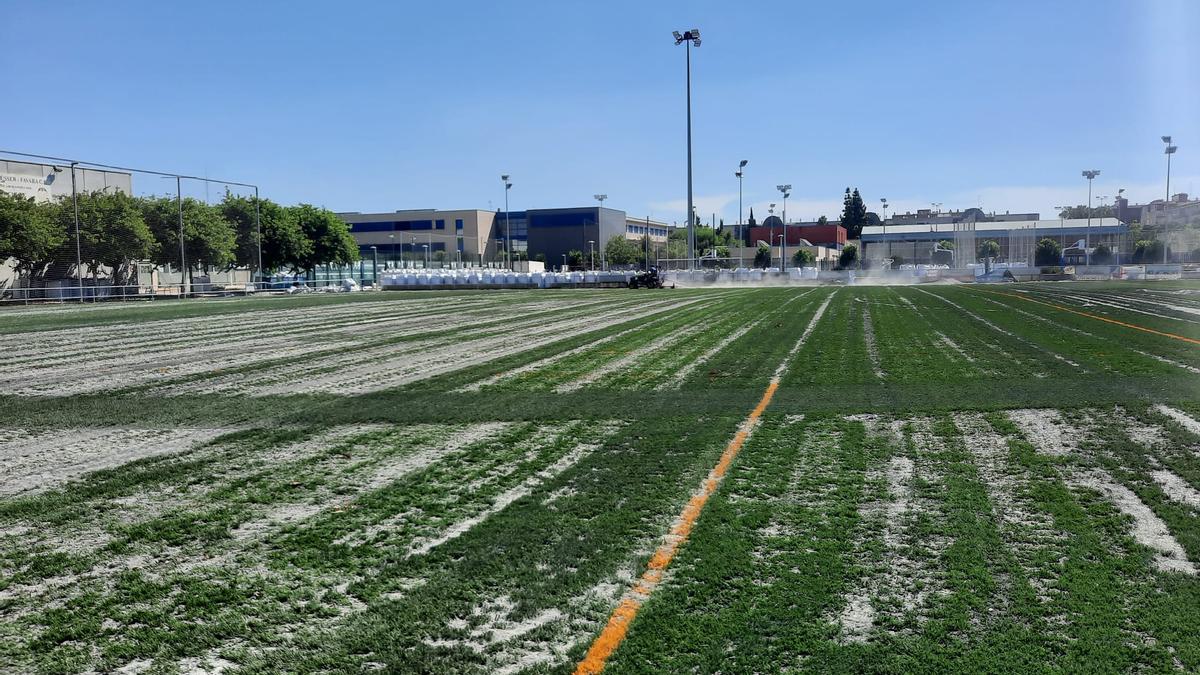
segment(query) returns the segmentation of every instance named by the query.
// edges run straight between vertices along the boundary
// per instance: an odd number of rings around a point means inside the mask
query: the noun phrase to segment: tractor
[[[648,271],[638,272],[629,278],[628,283],[628,288],[632,289],[641,288],[663,288],[664,286],[662,278],[659,274],[656,267],[650,267]]]

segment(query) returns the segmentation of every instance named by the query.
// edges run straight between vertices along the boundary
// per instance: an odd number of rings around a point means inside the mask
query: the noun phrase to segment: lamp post
[[[1163,239],[1163,264],[1167,264],[1167,250],[1166,229],[1168,225],[1165,212],[1170,206],[1170,175],[1171,157],[1179,148],[1171,143],[1172,137],[1168,135],[1160,137],[1164,144],[1164,153],[1167,158],[1166,191],[1166,200],[1164,204]]]
[[[790,194],[792,187],[789,183],[782,185],[777,185],[777,188],[781,193],[783,197],[783,219],[782,217],[784,238],[781,248],[781,270],[786,271],[786,236],[787,230],[786,207],[786,201]]]
[[[78,162],[71,162],[70,164],[72,187],[72,199],[74,215],[74,223],[76,243],[77,263],[76,271],[77,279],[77,284],[80,296],[80,302],[83,302],[82,270],[81,251],[81,244],[79,220],[79,211],[77,197],[76,168]]]
[[[681,34],[677,31],[673,31],[675,45],[684,44],[686,57],[686,95],[687,135],[687,209],[689,240],[689,270],[694,266],[694,232],[692,166],[691,100],[690,85],[690,46],[700,47],[701,42],[699,29],[694,28]]]
[[[500,176],[504,185],[505,193],[505,240],[506,264],[511,267],[512,250],[511,249],[511,236],[509,206],[509,191],[512,187],[512,183],[508,174],[504,174]]]
[[[394,264],[395,262],[395,231],[388,234],[390,242],[390,263]]]
[[[743,185],[744,167],[748,164],[748,160],[741,160],[738,169],[735,173],[739,183],[739,207],[738,230],[739,262],[739,268],[744,267],[744,259],[743,259],[745,243],[743,213]]]
[[[1097,199],[1101,208],[1107,205],[1105,203],[1109,196],[1098,196]],[[1103,242],[1103,223],[1104,217],[1100,216],[1099,221],[1100,219],[1099,225],[1101,229],[1100,232],[1100,237],[1099,241]]]
[[[371,245],[370,249],[372,253],[373,263],[373,286],[377,288],[378,286],[378,254],[376,245]]]
[[[425,267],[427,270],[430,269],[430,248],[429,244],[424,244],[422,245],[425,250]]]
[[[881,242],[884,246],[884,258],[890,258],[890,244],[886,240],[886,211],[888,207],[888,200],[885,198],[881,198],[881,211],[882,215],[880,221],[882,229],[883,241]]]
[[[1088,180],[1088,212],[1087,227],[1085,237],[1085,264],[1090,266],[1090,233],[1092,209],[1092,180],[1102,172],[1099,170],[1083,170],[1081,175]]]
[[[562,271],[567,271],[567,256],[564,252],[564,254],[562,254]]]
[[[595,240],[588,240],[589,248],[590,270],[594,272],[595,271],[594,258]]]
[[[416,253],[416,234],[410,236],[410,249],[412,266],[415,270],[416,267],[415,263],[417,260]]]
[[[185,240],[184,235],[184,224],[181,191],[181,176],[175,176],[177,187],[177,201],[178,223],[180,252],[181,276],[180,282],[181,292],[181,296],[186,297],[186,284],[185,280],[186,270]],[[165,179],[172,176],[161,176]]]
[[[1065,247],[1065,235],[1064,231],[1065,223],[1065,214],[1070,207],[1066,206],[1056,206],[1055,208],[1059,211],[1060,219],[1060,247]]]
[[[784,240],[784,236],[785,235],[781,234],[776,236],[779,240],[780,249],[781,265],[781,271],[784,267],[784,247],[785,245]]]

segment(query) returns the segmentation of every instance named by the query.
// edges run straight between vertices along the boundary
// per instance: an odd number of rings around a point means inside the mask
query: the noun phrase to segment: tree
[[[1133,262],[1138,264],[1149,263],[1153,264],[1163,261],[1164,246],[1163,242],[1156,240],[1141,240],[1136,242],[1133,254]]]
[[[760,243],[757,248],[754,259],[754,265],[756,268],[765,269],[771,266],[771,250],[769,246],[764,243]]]
[[[34,275],[41,272],[51,260],[55,251],[67,241],[67,232],[55,219],[53,204],[37,202],[34,198],[0,192],[0,263],[10,258],[16,259],[16,273]]]
[[[262,241],[262,262],[263,272],[285,268],[300,269],[301,261],[311,254],[311,245],[290,211],[268,199],[261,199],[258,204]],[[224,219],[233,224],[237,234],[237,243],[235,251],[235,264],[257,270],[258,266],[258,229],[255,222],[255,199],[251,197],[238,197],[228,192],[220,206]]]
[[[882,221],[877,213],[871,212],[866,212],[865,217],[864,226],[869,227],[873,227],[882,225]]]
[[[579,269],[583,267],[584,255],[582,251],[577,249],[573,249],[567,252],[567,261],[569,269]]]
[[[640,264],[642,260],[642,250],[637,243],[629,240],[623,235],[615,235],[606,242],[604,249],[604,256],[609,266],[620,266]]]
[[[346,224],[332,212],[306,203],[288,208],[300,229],[311,244],[311,251],[298,261],[297,269],[312,271],[319,265],[347,265],[356,261],[359,257],[357,245]]]
[[[1063,209],[1059,214],[1060,218],[1067,219],[1084,219],[1089,218],[1089,213],[1091,218],[1108,218],[1115,217],[1115,213],[1111,206],[1100,206],[1089,208],[1085,205],[1079,205]]]
[[[1101,265],[1106,265],[1111,264],[1113,256],[1111,249],[1106,244],[1100,244],[1093,249],[1090,258],[1092,264]]]
[[[1035,265],[1040,266],[1052,266],[1060,264],[1061,260],[1061,247],[1058,241],[1050,238],[1043,238],[1037,244],[1035,250]]]
[[[189,281],[194,270],[226,269],[235,264],[238,235],[234,225],[224,218],[222,209],[191,198],[186,198],[182,200],[184,247],[184,255]],[[155,265],[161,267],[170,264],[178,268],[181,261],[179,238],[179,215],[180,203],[173,196],[138,199],[140,212],[155,240],[156,247],[151,258]]]
[[[79,213],[79,240],[80,258],[90,269],[93,280],[97,279],[101,268],[110,268],[112,284],[122,285],[132,276],[134,261],[150,259],[157,249],[157,244],[142,215],[138,200],[121,192],[96,191],[89,193],[78,193],[77,198]],[[58,210],[59,225],[65,231],[70,231],[73,226],[74,208],[65,200]]]
[[[798,248],[793,255],[793,263],[799,267],[812,266],[815,260],[814,254],[808,248]]]
[[[828,220],[826,216],[823,215],[819,217],[817,221],[817,225],[823,226],[828,224]]]
[[[847,238],[856,239],[860,238],[862,229],[866,222],[866,208],[857,188],[852,191],[848,186],[845,193],[841,218],[841,224],[847,231]]]
[[[938,247],[944,250],[953,251],[955,250],[955,243],[951,240],[942,240],[938,242]]]
[[[993,240],[986,240],[981,242],[978,248],[978,256],[984,260],[985,268],[985,273],[990,273],[993,259],[999,256],[1001,249],[998,243]]]
[[[841,269],[846,269],[854,267],[858,259],[858,250],[856,246],[852,244],[849,244],[844,247],[839,255],[838,264]]]

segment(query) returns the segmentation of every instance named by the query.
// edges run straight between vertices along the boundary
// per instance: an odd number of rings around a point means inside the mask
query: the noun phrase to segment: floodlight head
[[[735,172],[735,176],[739,178],[742,178],[743,176],[743,172],[740,170],[739,170]]]
[[[748,164],[748,160],[741,160],[739,164],[739,168],[743,168],[744,167]]]
[[[1089,181],[1093,179],[1097,176],[1102,172],[1099,170],[1084,170],[1081,175],[1089,180]]]
[[[1172,140],[1172,136],[1168,135],[1163,135],[1165,136],[1161,136],[1161,140],[1166,144],[1170,144]]]
[[[1164,153],[1168,155],[1173,154],[1177,151],[1178,147],[1173,145],[1169,145],[1165,147]]]
[[[682,36],[679,31],[673,31],[672,33],[675,40],[676,45],[681,44],[684,38]]]
[[[510,175],[506,174],[501,174],[501,179],[502,181],[507,183],[510,179]]]
[[[505,187],[506,191],[510,189],[514,185],[510,182],[506,182],[505,185]]]

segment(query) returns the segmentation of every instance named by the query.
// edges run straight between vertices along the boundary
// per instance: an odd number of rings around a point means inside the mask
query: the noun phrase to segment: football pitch
[[[998,285],[379,293],[4,309],[0,319],[0,672],[909,672],[1200,672],[1200,282],[1080,283]]]

